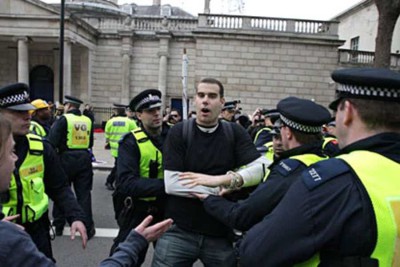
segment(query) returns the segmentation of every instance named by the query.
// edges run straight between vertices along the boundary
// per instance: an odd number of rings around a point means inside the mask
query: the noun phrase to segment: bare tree
[[[389,68],[390,66],[391,49],[393,33],[397,20],[400,15],[400,0],[374,0],[378,10],[379,15],[377,37],[376,35],[375,56],[375,67],[380,67]]]

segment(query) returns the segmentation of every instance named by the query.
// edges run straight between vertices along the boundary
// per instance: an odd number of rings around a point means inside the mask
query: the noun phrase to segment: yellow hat
[[[36,109],[40,109],[49,108],[49,107],[48,103],[44,100],[40,99],[37,99],[31,102],[31,103]]]

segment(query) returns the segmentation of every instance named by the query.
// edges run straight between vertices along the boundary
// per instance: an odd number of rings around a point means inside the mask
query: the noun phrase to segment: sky
[[[317,20],[328,20],[332,18],[358,3],[362,2],[362,0],[211,0],[210,5],[211,13],[216,14],[238,14],[256,16],[270,17],[291,18]],[[192,14],[196,15],[199,13],[203,13],[204,7],[204,0],[161,0],[161,4],[169,4],[180,7]],[[133,3],[140,5],[151,5],[154,0],[118,0],[118,4]],[[50,3],[59,3],[61,0],[41,0]],[[239,12],[237,2],[243,2],[244,4]]]

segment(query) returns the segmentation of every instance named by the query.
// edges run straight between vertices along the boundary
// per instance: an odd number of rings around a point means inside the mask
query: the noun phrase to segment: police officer
[[[16,83],[4,87],[0,89],[0,113],[11,122],[13,135],[15,140],[15,152],[18,157],[8,192],[8,198],[3,205],[2,211],[6,216],[19,215],[15,222],[24,226],[25,230],[30,236],[40,251],[44,253],[49,258],[53,259],[49,232],[50,224],[48,217],[48,198],[50,197],[63,211],[66,215],[67,220],[71,225],[71,235],[74,235],[76,231],[79,231],[82,237],[83,246],[86,246],[87,237],[85,227],[83,223],[84,215],[77,202],[67,182],[67,178],[60,166],[61,166],[57,156],[50,143],[36,135],[28,134],[31,117],[29,111],[36,108],[30,104],[29,97],[29,89],[26,84]],[[14,252],[18,255],[18,250]]]
[[[264,183],[259,184],[255,191],[246,199],[236,203],[228,200],[220,196],[194,194],[204,200],[203,204],[207,212],[216,218],[220,221],[234,229],[246,231],[274,209],[283,197],[292,183],[297,180],[299,173],[313,163],[317,162],[326,158],[320,149],[322,140],[322,125],[329,121],[330,115],[327,109],[309,100],[301,99],[294,97],[289,97],[282,100],[278,103],[277,108],[280,114],[280,131],[284,152],[281,153],[279,160],[273,162],[269,167],[269,173]]]
[[[32,112],[32,116],[30,130],[31,133],[38,135],[42,137],[46,137],[47,136],[49,132],[51,127],[50,122],[52,116],[49,104],[45,101],[41,99],[37,99],[31,102],[31,104],[37,109],[30,111]]]
[[[225,103],[222,109],[221,114],[221,118],[227,121],[232,122],[233,122],[233,119],[236,112],[236,103],[235,101],[231,101],[229,102],[225,102]]]
[[[272,142],[272,136],[271,131],[273,127],[274,122],[279,118],[279,113],[276,109],[273,109],[269,110],[262,110],[255,116],[263,116],[264,120],[262,125],[259,126],[261,127],[256,127],[254,130],[254,138],[253,138],[255,146],[258,148],[262,146],[268,142]]]
[[[137,226],[147,215],[151,214],[155,218],[153,222],[158,222],[163,218],[163,214],[165,201],[165,195],[163,165],[163,145],[167,132],[167,127],[162,127],[161,100],[161,91],[154,89],[149,89],[143,91],[131,100],[129,107],[136,112],[140,127],[134,130],[129,134],[125,135],[119,144],[117,167],[117,172],[116,189],[114,193],[114,205],[116,209],[117,220],[120,228],[119,233],[111,250],[111,253],[117,245],[125,239],[130,230]],[[147,249],[140,254],[139,264],[143,263]]]
[[[64,107],[64,114],[53,125],[48,136],[48,140],[56,147],[61,160],[62,166],[69,179],[69,183],[73,185],[77,199],[85,214],[86,218],[86,227],[88,231],[88,238],[94,237],[95,231],[92,215],[91,193],[93,181],[92,158],[91,154],[88,149],[93,147],[93,132],[92,121],[87,117],[81,114],[79,107],[83,102],[77,98],[70,96],[65,96]],[[63,229],[65,223],[64,214],[59,210],[56,204],[53,209],[53,224],[56,228],[56,235],[62,235]]]
[[[133,120],[127,117],[125,111],[127,107],[124,105],[114,103],[114,110],[116,115],[107,121],[105,128],[105,133],[106,145],[110,147],[112,156],[115,160],[114,162],[114,166],[107,178],[105,185],[108,190],[114,190],[114,180],[115,182],[117,172],[116,171],[117,166],[118,150],[118,143],[122,136],[130,132],[137,127],[136,122]]]
[[[399,246],[400,212],[400,176],[400,74],[391,70],[372,68],[339,69],[333,72],[332,78],[337,84],[337,99],[329,106],[337,111],[336,116],[337,135],[341,149],[339,156],[312,165],[302,173],[273,212],[248,232],[241,246],[242,266],[289,266],[309,260],[304,264],[320,263],[320,266],[399,266],[400,260]]]

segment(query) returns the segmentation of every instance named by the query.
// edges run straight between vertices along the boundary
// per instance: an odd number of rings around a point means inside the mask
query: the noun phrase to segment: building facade
[[[365,0],[336,16],[333,20],[340,22],[338,34],[340,39],[345,41],[343,45],[340,48],[340,62],[346,64],[345,63],[367,65],[372,65],[374,60],[375,42],[378,26],[378,10],[373,0]],[[393,33],[391,51],[392,55],[391,60],[391,66],[393,69],[400,70],[400,20],[398,20]]]
[[[202,14],[195,17],[177,8],[155,1],[152,6],[117,5],[115,1],[100,0],[87,2],[67,0],[65,20],[64,63],[63,94],[72,94],[97,107],[110,107],[113,102],[128,103],[130,98],[146,88],[158,88],[163,92],[164,100],[168,105],[179,105],[182,93],[182,55],[185,48],[189,59],[188,84],[188,95],[193,98],[195,85],[202,77],[216,77],[226,86],[226,100],[240,99],[243,110],[248,114],[258,107],[272,109],[281,98],[291,95],[311,99],[326,105],[332,100],[334,92],[329,74],[338,67],[338,48],[344,44],[338,37],[338,23],[333,21],[317,21],[241,16]],[[36,0],[1,0],[0,5],[0,85],[18,81],[29,83],[32,89],[32,98],[42,98],[54,101],[59,100],[59,38],[60,16],[59,7]]]

